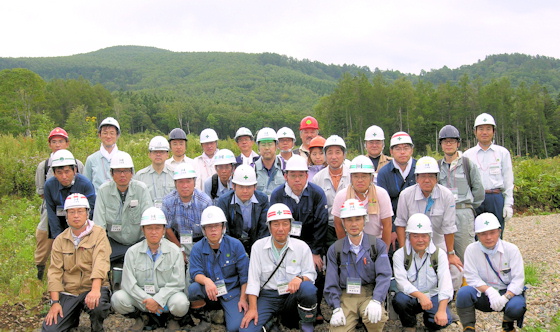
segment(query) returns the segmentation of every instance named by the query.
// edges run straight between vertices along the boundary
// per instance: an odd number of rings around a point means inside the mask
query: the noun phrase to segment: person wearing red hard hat
[[[317,136],[319,132],[319,128],[318,121],[314,117],[310,116],[306,116],[301,120],[300,125],[300,137],[302,141],[300,148],[294,150],[293,153],[299,155],[309,157],[309,145],[311,140]]]

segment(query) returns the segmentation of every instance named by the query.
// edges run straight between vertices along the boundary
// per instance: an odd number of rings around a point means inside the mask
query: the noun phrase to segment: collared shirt
[[[253,204],[257,204],[259,203],[257,199],[254,194],[251,197],[247,202],[243,202],[234,194],[232,198],[231,204],[236,204],[240,207],[243,220],[243,237],[248,236],[249,233],[252,227],[252,214]]]
[[[99,189],[97,193],[96,205],[93,219],[96,224],[106,229],[109,237],[121,244],[130,245],[137,243],[143,236],[140,223],[143,212],[148,208],[154,206],[148,189],[144,183],[137,180],[132,179],[129,184],[125,201],[122,202],[120,193],[114,181],[103,184]]]
[[[417,183],[414,175],[416,163],[416,159],[411,159],[412,161],[410,172],[406,178],[402,178],[400,167],[395,167],[394,162],[388,163],[387,165],[380,169],[377,178],[377,185],[385,189],[391,198],[391,202],[395,216],[397,212],[398,200],[401,192],[407,188]]]
[[[211,199],[203,192],[195,188],[190,202],[184,203],[176,190],[167,195],[163,200],[162,210],[166,217],[167,223],[166,227],[173,229],[181,234],[192,231],[194,239],[195,238],[203,236],[200,224],[201,217],[203,210],[212,205]]]
[[[225,234],[217,252],[211,248],[206,237],[194,244],[191,254],[189,264],[190,278],[193,283],[196,275],[202,275],[208,278],[215,282],[219,280],[224,280],[228,293],[222,297],[225,301],[233,298],[240,294],[240,290],[242,285],[247,283],[248,279],[249,259],[241,242],[238,240]]]
[[[193,167],[194,168],[194,164],[193,159],[188,157],[185,154],[181,160],[182,161],[176,161],[173,156],[165,161],[165,165],[167,165],[169,169],[173,172],[177,166],[183,163],[190,163]]]
[[[342,167],[342,175],[338,185],[338,187],[335,191],[332,179],[329,172],[329,166],[327,166],[316,174],[315,175],[312,182],[319,186],[324,192],[327,199],[328,211],[328,225],[334,228],[334,218],[332,214],[332,210],[335,198],[337,193],[351,185],[351,182],[349,170],[349,167],[345,162]]]
[[[44,195],[44,188],[45,182],[49,179],[54,176],[53,171],[51,167],[51,162],[52,152],[48,159],[43,161],[38,164],[35,175],[35,181],[36,191],[37,195]],[[81,161],[76,159],[78,169],[78,173],[83,174],[84,172],[84,166]],[[47,166],[48,168],[47,172],[44,171]]]
[[[451,191],[442,185],[436,184],[430,196],[434,203],[427,212],[426,209],[428,200],[423,194],[418,184],[404,190],[401,194],[399,200],[397,214],[396,218],[394,222],[395,226],[399,226],[406,227],[409,217],[416,213],[424,213],[429,217],[432,224],[433,234],[433,241],[435,245],[445,250],[446,248],[452,250],[453,248],[447,248],[444,239],[444,234],[453,234],[457,231],[455,211],[455,200]]]
[[[374,157],[367,155],[366,156],[370,158],[370,159],[374,165],[375,169],[375,174],[377,174],[383,166],[384,166],[393,160],[393,158],[385,155],[386,154],[381,153],[378,157]]]
[[[211,177],[214,174],[216,174],[216,170],[214,166],[214,159],[210,157],[203,153],[203,154],[194,158],[193,163],[196,173],[197,177],[196,178],[196,188],[204,192],[205,183],[206,179]],[[218,153],[219,149],[216,149],[215,154]]]
[[[255,151],[251,151],[251,153],[249,157],[244,156],[246,155],[240,154],[240,155],[242,162],[241,164],[245,165],[254,166],[254,162],[255,158],[257,158],[260,156]]]
[[[393,256],[393,269],[398,289],[405,294],[409,295],[414,292],[418,291],[424,293],[430,297],[437,295],[439,301],[446,299],[451,300],[453,296],[453,286],[446,252],[440,248],[438,251],[438,261],[437,274],[431,263],[431,255],[436,254],[436,247],[432,241],[422,258],[412,249],[409,241],[407,239],[406,244],[406,248],[410,253],[412,250],[412,258],[409,269],[405,270],[404,262],[405,256],[405,247],[402,247],[395,252]]]
[[[301,195],[299,196],[294,193],[291,188],[287,183],[284,187],[285,192],[287,196],[292,198],[296,203],[297,204],[299,204],[301,197]],[[302,191],[306,189],[308,185],[307,181]]]
[[[219,197],[228,192],[232,190],[233,190],[233,185],[231,177],[227,182],[227,186],[224,186],[219,178],[217,180],[218,187],[216,193],[216,197],[212,199],[211,191],[212,193],[212,182],[214,175],[208,178],[207,178],[205,182],[204,183],[204,191],[212,200],[213,205],[216,205],[219,198]]]
[[[116,152],[119,151],[117,145],[115,144],[113,149],[110,154],[104,149],[103,145],[101,145],[100,150],[87,157],[85,166],[84,170],[84,174],[92,183],[94,187],[96,192],[97,192],[102,184],[113,181],[110,172],[110,157],[115,155]]]
[[[285,258],[275,274],[266,285],[263,289],[277,290],[279,283],[291,281],[295,277],[300,276],[307,277],[313,284],[317,276],[312,255],[309,246],[304,242],[294,238],[288,238],[287,244],[288,248]],[[275,259],[272,250],[272,237],[269,236],[256,241],[253,245],[251,251],[251,256],[248,275],[248,283],[245,294],[259,296],[261,286],[266,282],[278,264],[280,259]],[[278,280],[283,274],[285,280]]]
[[[255,163],[255,168],[257,180],[257,190],[263,192],[270,197],[273,190],[279,186],[285,183],[285,179],[282,171],[280,158],[276,157],[275,161],[271,169],[267,170],[264,166],[262,162],[262,158],[259,158]]]
[[[517,246],[507,241],[499,240],[497,244],[497,252],[489,257],[493,267],[499,274],[500,278],[496,275],[488,263],[479,242],[472,243],[466,248],[464,258],[464,275],[469,286],[478,287],[486,285],[495,288],[499,290],[506,289],[516,295],[520,295],[523,290],[525,281],[524,274],[524,263],[520,252]]]
[[[445,158],[441,161],[440,172],[438,179],[438,183],[450,189],[455,196],[456,203],[472,204],[475,209],[484,201],[485,195],[484,189],[479,171],[475,164],[468,158],[463,159],[462,154],[459,150],[458,153],[458,157],[451,162],[450,164],[445,162]],[[469,177],[471,182],[469,185],[465,171],[464,160],[469,161],[469,168],[470,172]]]
[[[134,179],[145,183],[148,188],[150,192],[150,195],[156,207],[161,207],[161,202],[165,196],[175,189],[175,184],[173,178],[173,172],[166,164],[159,175],[156,171],[151,164],[149,166],[139,171],[134,175]],[[160,206],[157,206],[158,203]]]
[[[485,152],[478,143],[477,145],[467,150],[464,155],[476,164],[480,172],[484,189],[488,190],[493,189],[501,189],[504,197],[504,206],[511,206],[514,204],[513,193],[514,177],[510,152],[505,148],[493,143]]]

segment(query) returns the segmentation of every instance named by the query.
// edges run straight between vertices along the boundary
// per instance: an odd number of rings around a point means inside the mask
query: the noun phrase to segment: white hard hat
[[[486,212],[479,215],[475,218],[475,233],[481,233],[487,231],[501,228],[499,221],[495,215],[491,213]]]
[[[292,138],[295,142],[296,138],[295,135],[292,129],[291,129],[287,127],[283,127],[279,129],[277,133],[277,137],[278,139],[283,138]]]
[[[437,161],[432,157],[426,156],[417,160],[415,168],[415,174],[421,174],[432,173],[436,174],[440,172],[439,167]]]
[[[328,147],[333,146],[337,146],[341,147],[343,151],[346,151],[346,145],[344,141],[340,136],[336,135],[332,135],[326,139],[323,149],[323,150],[326,154]]]
[[[421,233],[426,234],[431,234],[432,230],[431,221],[428,216],[422,213],[415,213],[408,218],[406,229],[406,233],[414,233],[419,234]]]
[[[282,203],[275,203],[268,209],[267,216],[267,224],[268,224],[272,221],[278,220],[289,219],[291,223],[294,220],[292,214],[291,209],[290,211],[289,207]]]
[[[156,136],[150,140],[149,147],[149,151],[169,151],[170,148],[169,143],[163,136]]]
[[[206,143],[218,141],[218,136],[215,130],[208,128],[207,128],[203,130],[202,131],[200,135],[200,143]]]
[[[375,125],[371,126],[366,130],[364,139],[365,141],[376,140],[385,140],[384,131],[379,126]]]
[[[89,201],[88,200],[85,195],[78,193],[75,193],[68,195],[64,203],[64,210],[66,210],[74,208],[83,208],[90,209]]]
[[[307,159],[301,156],[297,155],[294,155],[286,162],[285,171],[303,171],[307,172],[308,170]]]
[[[109,125],[114,126],[117,130],[117,134],[120,134],[120,126],[117,120],[112,117],[107,117],[101,122],[98,129],[98,133],[100,133],[103,126]]]
[[[409,134],[405,132],[398,132],[392,135],[390,142],[390,147],[401,144],[409,144],[413,145],[412,139],[411,138]]]
[[[232,183],[245,186],[248,186],[257,184],[256,173],[253,167],[252,167],[248,165],[240,165],[235,169],[234,174],[232,179]]]
[[[350,174],[357,173],[368,173],[372,174],[375,172],[374,168],[373,163],[370,158],[362,155],[356,157],[352,160],[350,164],[349,171]]]
[[[266,127],[261,129],[260,129],[257,134],[257,140],[256,138],[257,143],[263,140],[270,140],[277,141],[277,135],[273,128]]]
[[[202,231],[203,235],[206,236],[204,227],[205,225],[221,223],[226,224],[227,220],[224,213],[222,209],[216,206],[209,206],[202,211],[200,224]],[[222,237],[226,232],[226,227],[222,227]]]
[[[214,166],[220,165],[233,164],[235,165],[237,162],[235,156],[231,150],[227,149],[220,149],[215,155],[213,159],[214,159]]]
[[[234,139],[235,140],[237,141],[238,138],[244,136],[249,136],[252,140],[254,137],[252,133],[252,131],[245,127],[240,127],[236,132]]]
[[[188,178],[196,178],[197,176],[193,166],[191,163],[181,163],[175,168],[173,176],[173,180],[176,180]]]
[[[52,160],[51,167],[73,166],[77,165],[76,164],[75,158],[71,152],[65,149],[63,149],[56,151],[52,156]]]
[[[117,151],[115,155],[111,158],[110,168],[112,169],[125,168],[134,168],[133,161],[130,155],[127,153],[123,151]]]
[[[151,225],[157,224],[166,225],[167,223],[165,215],[161,209],[154,207],[149,207],[143,212],[140,225],[142,226]]]
[[[473,128],[476,129],[476,127],[480,125],[484,125],[488,124],[494,126],[495,129],[496,125],[496,124],[494,119],[492,115],[486,113],[482,113],[476,117],[475,122]]]
[[[343,204],[340,211],[340,218],[343,219],[356,216],[365,216],[367,215],[367,211],[365,207],[359,200],[355,199],[347,199]],[[369,218],[365,218],[367,222]]]

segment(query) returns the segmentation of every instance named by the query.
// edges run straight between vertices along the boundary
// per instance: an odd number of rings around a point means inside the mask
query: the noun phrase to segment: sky
[[[117,45],[151,46],[178,52],[205,52],[209,51],[254,53],[271,52],[299,59],[307,59],[328,64],[349,64],[416,74],[445,66],[455,68],[482,60],[489,54],[520,53],[560,58],[560,23],[560,1],[547,1],[505,0],[377,1],[285,0],[281,1],[235,0],[105,0],[88,1],[78,0],[4,0],[0,5],[0,57],[30,57],[63,56],[90,52]]]

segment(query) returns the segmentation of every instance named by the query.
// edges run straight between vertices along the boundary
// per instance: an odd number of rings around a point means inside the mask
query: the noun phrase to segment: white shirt
[[[516,295],[521,294],[523,290],[525,281],[524,274],[524,263],[520,252],[517,246],[511,243],[499,239],[497,246],[497,252],[489,257],[493,267],[500,274],[500,278],[506,283],[502,283],[488,263],[484,254],[481,249],[479,242],[472,243],[466,248],[464,256],[464,275],[469,286],[476,287],[485,285],[493,287],[499,290],[506,289]]]
[[[204,192],[204,183],[206,179],[210,177],[214,174],[216,174],[216,170],[214,166],[214,159],[209,157],[205,153],[193,159],[193,164],[197,175],[196,182],[196,188]],[[216,149],[215,154],[220,150]]]
[[[480,172],[485,190],[496,189],[501,189],[504,197],[504,206],[512,206],[514,202],[513,197],[513,190],[514,180],[511,156],[509,151],[503,147],[492,143],[489,148],[485,151],[478,144],[467,150],[464,155],[476,164]]]
[[[282,282],[288,282],[298,276],[303,276],[314,282],[316,278],[316,273],[310,248],[306,243],[298,239],[292,238],[288,238],[287,247],[288,245],[287,253],[278,270],[263,289],[278,290],[278,284]],[[257,240],[253,245],[251,251],[248,279],[246,294],[259,296],[261,286],[266,282],[276,267],[277,262],[272,252],[272,237],[270,236]],[[277,280],[279,276],[284,276],[285,280]]]
[[[312,182],[322,188],[324,192],[327,199],[328,210],[328,214],[329,218],[328,223],[329,226],[334,227],[334,218],[332,214],[331,214],[334,201],[337,193],[351,185],[350,173],[349,172],[349,167],[347,163],[343,163],[342,168],[342,175],[337,190],[334,189],[333,182],[330,175],[329,170],[330,170],[329,165],[317,173],[313,178]]]
[[[412,156],[407,162],[407,165],[404,171],[402,170],[400,166],[396,161],[397,160],[393,159],[392,162],[394,166],[400,173],[403,179],[407,179],[406,178],[409,174],[411,170],[412,164],[412,158],[413,160]]]
[[[177,166],[181,164],[182,163],[190,163],[192,164],[194,169],[194,166],[193,159],[190,158],[185,155],[181,161],[175,161],[175,158],[174,160],[173,156],[165,161],[165,165],[167,165],[169,169],[173,172]]]

